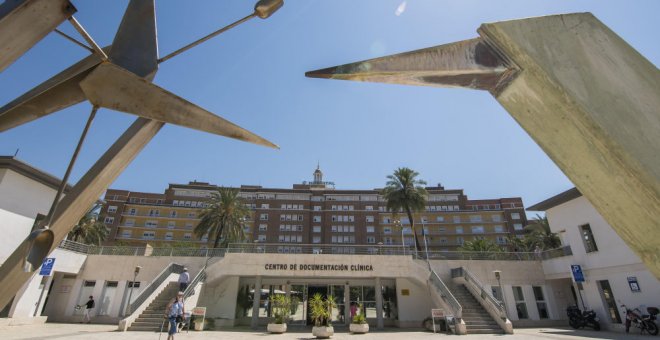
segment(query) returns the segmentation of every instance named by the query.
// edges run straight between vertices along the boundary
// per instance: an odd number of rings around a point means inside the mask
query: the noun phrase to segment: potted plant
[[[314,326],[311,333],[317,338],[330,338],[334,333],[334,329],[331,324],[332,308],[336,306],[334,300],[334,296],[329,296],[324,300],[320,293],[316,293],[309,302],[310,313]]]
[[[358,334],[366,334],[369,330],[369,326],[366,319],[362,304],[358,304],[358,313],[353,318],[351,323],[349,327],[350,332]]]
[[[291,311],[291,300],[286,296],[281,294],[278,294],[271,296],[270,301],[273,318],[272,322],[267,325],[267,331],[271,333],[275,333],[280,334],[286,332],[287,328],[287,321]]]

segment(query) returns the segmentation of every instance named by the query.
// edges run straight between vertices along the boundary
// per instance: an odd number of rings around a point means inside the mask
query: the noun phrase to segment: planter
[[[369,325],[365,323],[366,324],[357,324],[351,323],[349,327],[349,329],[351,333],[362,334],[368,333],[369,329]]]
[[[267,326],[267,330],[269,333],[273,333],[278,334],[285,333],[287,329],[287,325],[286,323],[280,324],[273,323],[269,323]]]
[[[327,338],[331,337],[334,333],[334,328],[331,326],[314,326],[312,330],[312,334],[316,337],[319,338]]]
[[[201,322],[195,322],[194,325],[194,330],[197,331],[203,331],[204,327],[204,325],[203,321]]]

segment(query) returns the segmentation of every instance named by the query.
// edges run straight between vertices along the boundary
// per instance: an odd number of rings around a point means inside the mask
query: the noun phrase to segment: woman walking
[[[168,319],[169,323],[168,337],[167,340],[174,340],[174,335],[177,331],[177,323],[183,321],[184,309],[183,297],[184,293],[180,291],[174,299],[167,305],[166,314],[166,318]]]

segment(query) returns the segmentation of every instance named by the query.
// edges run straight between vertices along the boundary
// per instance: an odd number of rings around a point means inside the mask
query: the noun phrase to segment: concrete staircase
[[[466,324],[467,334],[504,334],[503,330],[483,307],[474,297],[463,284],[457,284],[449,287],[454,296],[462,306],[462,316],[465,323]]]
[[[179,286],[178,282],[170,282],[165,288],[128,328],[128,331],[159,331],[164,320],[164,317],[167,304],[176,296]]]

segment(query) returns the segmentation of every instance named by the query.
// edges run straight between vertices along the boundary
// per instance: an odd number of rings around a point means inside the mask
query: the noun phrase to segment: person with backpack
[[[183,321],[184,309],[184,304],[183,300],[184,292],[179,291],[176,296],[167,306],[165,316],[169,323],[168,337],[167,340],[174,340],[174,335],[177,331],[177,324]]]

